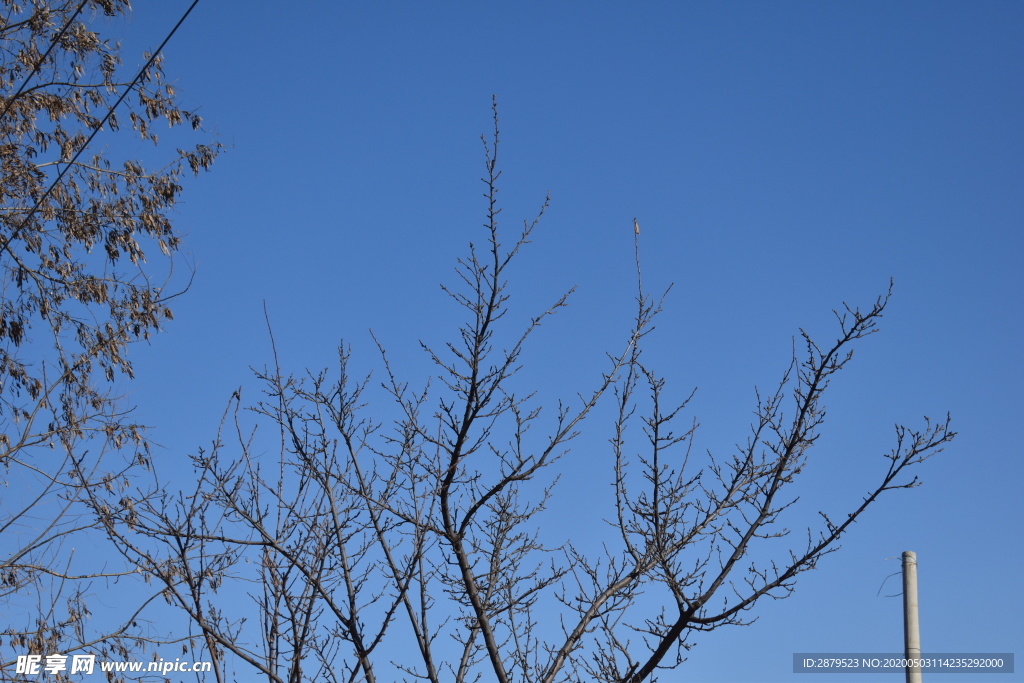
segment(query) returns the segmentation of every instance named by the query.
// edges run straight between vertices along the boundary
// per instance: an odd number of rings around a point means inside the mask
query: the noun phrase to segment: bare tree
[[[822,399],[832,379],[850,361],[853,344],[873,333],[889,298],[886,294],[865,310],[847,307],[837,314],[839,334],[824,346],[807,336],[775,391],[757,399],[756,420],[745,446],[726,458],[690,454],[695,422],[680,425],[686,403],[667,400],[666,381],[644,362],[642,347],[662,304],[639,285],[633,327],[590,391],[547,412],[512,387],[529,337],[567,302],[568,294],[509,336],[507,268],[529,241],[544,208],[509,247],[501,244],[498,222],[497,111],[492,144],[485,139],[487,194],[486,243],[458,262],[459,286],[444,290],[465,312],[465,321],[442,350],[424,346],[438,376],[418,390],[397,376],[382,345],[383,389],[391,406],[369,410],[370,380],[351,377],[349,349],[342,343],[335,372],[286,375],[277,363],[257,373],[265,396],[250,409],[257,424],[272,425],[279,441],[274,458],[259,455],[270,447],[244,416],[240,394],[234,395],[216,440],[192,458],[198,475],[195,489],[171,498],[158,485],[104,518],[130,559],[164,585],[167,601],[184,609],[224,676],[233,655],[273,681],[335,680],[518,681],[601,681],[622,683],[654,680],[658,670],[678,666],[695,633],[739,623],[759,599],[785,597],[881,494],[918,484],[909,472],[954,437],[946,420],[914,430],[900,427],[875,484],[858,507],[834,519],[827,516],[781,559],[763,565],[754,551],[765,539],[787,536],[779,522],[794,500],[791,490],[815,445],[825,414]],[[607,542],[597,555],[568,541],[546,547],[538,530],[546,507],[557,504],[556,467],[573,468],[571,446],[585,419],[603,399],[616,405],[608,463],[614,498]],[[636,422],[643,429],[644,448],[626,447],[627,429]]]
[[[200,129],[200,117],[176,104],[175,88],[164,80],[159,50],[133,69],[123,69],[119,46],[101,37],[103,20],[130,11],[128,0],[42,1],[23,3],[5,0],[0,11],[0,368],[0,456],[4,492],[0,515],[0,610],[6,617],[0,633],[0,680],[14,678],[14,657],[27,654],[90,653],[122,656],[144,644],[146,632],[137,627],[142,603],[124,611],[116,621],[89,619],[89,594],[135,569],[109,560],[115,552],[89,552],[107,537],[86,502],[95,488],[111,493],[122,490],[129,469],[148,466],[147,442],[115,388],[119,379],[133,377],[127,347],[154,334],[169,318],[171,256],[180,249],[180,238],[169,217],[181,191],[182,174],[207,169],[219,152],[219,145],[201,145],[171,154],[120,155],[126,138],[157,143],[156,123]],[[146,264],[147,257],[158,251],[158,267]]]

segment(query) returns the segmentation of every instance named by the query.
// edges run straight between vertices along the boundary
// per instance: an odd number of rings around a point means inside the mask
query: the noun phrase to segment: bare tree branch
[[[838,548],[838,540],[883,492],[917,485],[909,470],[937,452],[954,437],[947,420],[915,430],[897,426],[896,445],[865,499],[836,523],[828,516],[799,543],[774,560],[762,548],[790,539],[785,519],[794,515],[795,484],[812,455],[825,419],[825,393],[860,341],[875,332],[890,295],[881,296],[867,311],[848,306],[836,313],[840,333],[831,344],[820,345],[801,331],[801,348],[771,394],[756,394],[755,416],[748,439],[727,457],[695,454],[699,423],[688,412],[695,390],[674,399],[667,380],[644,359],[643,346],[663,308],[665,296],[651,297],[644,289],[635,227],[636,312],[621,345],[588,391],[546,413],[533,393],[515,393],[525,348],[568,300],[571,290],[517,330],[509,324],[510,290],[506,269],[528,244],[548,201],[508,246],[502,244],[499,217],[498,119],[494,110],[495,133],[485,145],[485,247],[473,245],[456,266],[457,284],[442,289],[465,316],[442,349],[421,344],[435,374],[419,388],[402,378],[376,336],[383,380],[352,379],[350,348],[339,345],[337,370],[285,375],[274,348],[274,366],[255,372],[265,395],[244,414],[236,391],[214,443],[193,457],[198,483],[187,495],[168,496],[156,485],[119,507],[97,495],[94,503],[131,561],[164,585],[164,595],[195,624],[222,671],[230,656],[271,681],[342,680],[605,682],[654,681],[658,671],[680,666],[697,633],[749,622],[748,613],[760,599],[788,597],[799,575]],[[564,541],[545,544],[543,514],[566,493],[553,466],[584,467],[570,447],[600,402],[615,402],[607,463],[611,491],[607,539],[598,553]],[[252,424],[272,426],[277,444],[272,446]],[[257,618],[260,628],[245,627],[245,618]],[[374,403],[372,392],[378,388],[386,400]],[[229,619],[220,603],[237,610]]]

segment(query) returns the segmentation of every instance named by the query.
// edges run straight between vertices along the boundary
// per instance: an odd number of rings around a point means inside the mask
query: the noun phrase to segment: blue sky
[[[802,327],[826,341],[835,329],[830,311],[844,301],[867,306],[894,280],[896,289],[879,334],[865,340],[828,399],[829,417],[802,491],[809,514],[789,520],[798,537],[818,506],[837,512],[856,506],[893,442],[892,424],[952,413],[958,440],[920,470],[924,486],[887,496],[852,531],[841,550],[803,578],[794,597],[758,606],[756,625],[704,634],[685,665],[662,681],[809,681],[791,672],[792,652],[898,652],[902,646],[901,604],[897,558],[904,549],[918,552],[923,648],[931,652],[1021,651],[1020,512],[1023,319],[1020,307],[1024,201],[1024,5],[1010,2],[813,2],[223,3],[201,2],[166,51],[168,73],[229,149],[209,175],[189,184],[179,216],[197,269],[192,289],[176,304],[174,325],[135,355],[138,380],[128,388],[157,443],[160,468],[186,468],[186,454],[209,440],[234,387],[257,388],[248,369],[271,360],[262,309],[265,300],[286,369],[331,365],[339,338],[351,343],[358,368],[376,367],[371,327],[407,379],[420,383],[433,372],[417,343],[446,340],[457,312],[439,290],[484,219],[482,134],[490,131],[490,96],[497,94],[502,123],[503,217],[509,232],[532,216],[550,190],[552,205],[512,277],[514,319],[524,321],[576,284],[571,307],[542,329],[528,353],[525,375],[548,400],[588,389],[628,328],[634,289],[632,217],[640,219],[644,280],[653,290],[675,284],[647,352],[680,396],[699,387],[690,409],[702,424],[695,446],[724,454],[745,439],[756,387],[771,388],[787,365],[792,336]],[[556,503],[584,534],[601,534],[600,516],[581,504],[607,484],[606,472],[588,463],[602,457],[611,426],[595,418],[578,444],[581,468],[567,466]],[[134,17],[116,24],[130,50],[155,46],[189,2],[139,3]],[[847,674],[843,683],[889,679]]]

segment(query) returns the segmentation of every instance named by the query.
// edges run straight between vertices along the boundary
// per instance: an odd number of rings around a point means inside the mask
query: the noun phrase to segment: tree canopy
[[[202,130],[200,116],[179,104],[176,89],[165,77],[159,49],[126,68],[120,45],[104,35],[108,19],[130,11],[128,0],[20,3],[6,0],[0,20],[0,349],[0,456],[6,492],[0,518],[0,601],[9,619],[3,635],[3,666],[19,652],[123,651],[135,617],[131,609],[95,633],[87,597],[90,585],[133,571],[131,567],[116,568],[72,549],[76,544],[94,547],[106,538],[83,503],[91,490],[122,491],[128,469],[149,465],[146,438],[117,389],[121,380],[133,377],[129,346],[152,337],[172,315],[169,301],[178,293],[169,275],[183,242],[172,216],[185,176],[207,170],[222,148],[213,142],[167,152],[157,146],[161,128]],[[139,151],[132,139],[155,146]],[[186,138],[171,130],[172,144]]]

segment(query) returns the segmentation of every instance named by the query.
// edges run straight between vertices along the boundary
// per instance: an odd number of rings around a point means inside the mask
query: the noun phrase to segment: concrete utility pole
[[[917,566],[916,554],[911,551],[904,551],[902,555],[903,577],[905,655],[906,659],[919,659],[921,654],[918,611]],[[920,667],[907,665],[906,670],[906,683],[922,683],[922,675]]]

